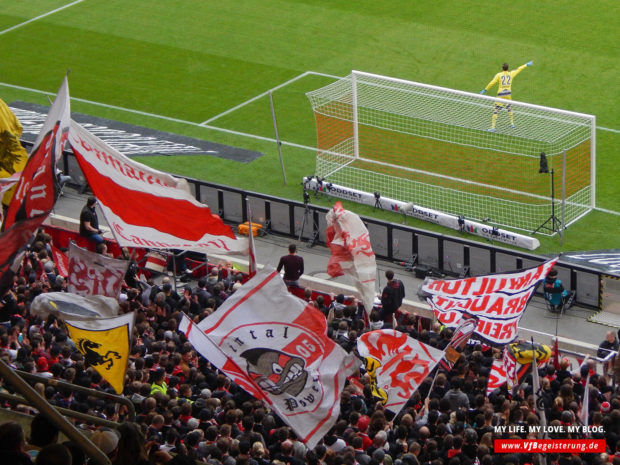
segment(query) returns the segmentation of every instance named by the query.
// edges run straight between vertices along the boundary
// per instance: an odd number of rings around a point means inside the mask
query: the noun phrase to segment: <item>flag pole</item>
[[[541,389],[540,388],[540,382],[538,373],[537,358],[536,349],[534,345],[533,337],[531,337],[531,343],[533,356],[532,359],[532,375],[533,393],[535,404],[535,411],[541,410],[540,415],[540,423],[545,429],[547,425],[546,416],[544,409],[544,405],[540,409],[537,390]],[[547,465],[546,457],[545,454],[540,454],[540,461],[541,465]],[[543,431],[543,439],[547,438],[547,433]]]

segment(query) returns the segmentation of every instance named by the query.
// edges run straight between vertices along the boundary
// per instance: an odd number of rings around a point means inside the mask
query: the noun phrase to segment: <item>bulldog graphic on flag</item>
[[[219,309],[196,325],[184,315],[178,329],[183,332],[199,353],[227,375],[233,381],[255,397],[264,401],[293,429],[309,448],[313,448],[334,424],[339,414],[339,400],[346,379],[357,367],[359,360],[352,354],[348,354],[327,336],[325,317],[313,306],[289,293],[278,272],[273,269],[263,269],[227,299]]]

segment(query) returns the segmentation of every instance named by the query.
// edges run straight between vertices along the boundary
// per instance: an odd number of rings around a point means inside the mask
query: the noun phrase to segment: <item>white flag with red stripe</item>
[[[375,286],[377,269],[375,255],[372,249],[368,230],[358,215],[343,208],[341,202],[336,202],[333,208],[326,215],[327,224],[326,235],[326,241],[331,253],[327,268],[328,274],[332,277],[340,276],[346,274],[351,276],[355,286],[361,295],[361,299],[368,314],[372,311],[376,294]]]
[[[323,315],[313,306],[289,293],[278,272],[272,269],[264,269],[231,295],[217,311],[194,326],[188,318],[183,318],[179,326],[198,351],[234,381],[256,397],[265,400],[281,419],[290,426],[309,448],[313,448],[335,423],[340,410],[340,397],[346,378],[357,368],[358,360],[353,354],[348,354],[338,345],[326,336],[326,321]]]
[[[200,203],[191,195],[187,181],[153,169],[126,157],[72,120],[70,129],[69,140],[83,173],[98,200],[105,217],[120,246],[165,249],[193,250],[208,253],[232,253],[247,254],[248,243],[245,238],[237,239],[231,228],[227,225],[205,205]]]

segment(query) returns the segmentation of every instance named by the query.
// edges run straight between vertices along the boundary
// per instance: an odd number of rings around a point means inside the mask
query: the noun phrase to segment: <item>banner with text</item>
[[[205,205],[199,202],[191,195],[187,181],[156,170],[126,157],[73,121],[70,128],[69,140],[83,173],[98,200],[105,217],[116,239],[120,246],[189,250],[211,253],[229,253],[248,254],[248,241],[244,238],[236,238],[231,228],[227,225]]]
[[[534,250],[540,246],[539,240],[533,237],[494,227],[488,224],[467,219],[463,219],[461,223],[458,216],[382,196],[376,198],[374,193],[366,192],[325,181],[319,181],[313,177],[304,177],[303,184],[305,189],[320,192],[338,198],[368,205],[373,207],[377,205],[384,210],[391,211],[426,221],[456,230],[486,238],[493,241],[512,245],[530,250]]]
[[[528,269],[510,273],[505,273],[450,280],[427,280],[421,286],[420,291],[441,323],[449,327],[456,327],[465,313],[477,317],[478,321],[475,333],[491,343],[502,344],[510,343],[517,337],[518,323],[538,284],[544,278],[557,262],[557,258]]]

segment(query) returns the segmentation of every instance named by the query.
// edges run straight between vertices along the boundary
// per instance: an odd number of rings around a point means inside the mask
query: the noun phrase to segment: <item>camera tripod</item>
[[[309,203],[310,196],[308,192],[304,189],[303,195],[304,199],[304,210],[302,223],[298,239],[301,242],[306,225],[312,225],[312,232],[311,236],[308,240],[307,247],[313,247],[318,242],[319,230],[318,223],[315,211],[310,208]],[[311,220],[307,219],[311,216]]]
[[[561,230],[562,222],[555,216],[555,207],[554,184],[554,170],[553,168],[549,171],[551,175],[551,214],[538,228],[534,230],[532,234],[535,234],[543,228],[549,230],[553,233]],[[546,225],[551,221],[551,227]]]

